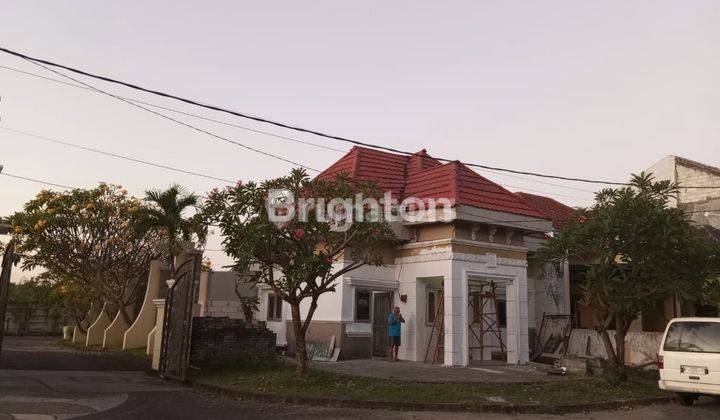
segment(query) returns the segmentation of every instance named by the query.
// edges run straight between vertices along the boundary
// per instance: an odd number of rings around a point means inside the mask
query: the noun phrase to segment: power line
[[[75,68],[47,60],[36,58],[0,46],[0,51],[29,61],[39,65],[40,63],[50,66],[67,70],[77,74],[111,83],[118,84],[133,89],[193,105],[243,118],[321,137],[367,147],[408,155],[412,155],[414,153],[393,148],[355,140],[293,125],[228,109],[167,93],[143,87],[135,84],[88,72]],[[628,183],[545,174],[464,162],[468,166],[517,174],[570,181],[599,184],[628,186]],[[95,88],[61,73],[56,73],[99,91]],[[451,162],[458,161],[455,159],[435,158],[440,161]],[[720,188],[703,186],[693,187],[682,187],[685,188]],[[107,92],[102,92],[109,95]]]
[[[238,146],[272,158],[280,160],[293,165],[299,166],[312,171],[319,172],[321,171],[282,157],[238,142],[216,134],[209,131],[179,120],[148,108],[142,105],[133,102],[108,92],[104,91],[86,83],[69,76],[31,60],[27,60],[30,62],[49,71],[73,81],[81,84],[99,93],[101,93],[119,100],[130,105],[138,108],[155,115],[191,129],[205,134],[215,138]]]
[[[479,168],[482,171],[486,171],[498,175],[512,178],[545,185],[553,186],[566,189],[577,191],[591,193],[595,195],[596,191],[572,187],[560,184],[549,182],[523,177],[513,175],[494,170]]]
[[[147,161],[97,149],[68,142],[39,135],[23,131],[0,126],[0,129],[41,140],[96,153],[147,165],[173,171],[225,182],[232,184],[235,182],[234,181],[209,175],[173,167],[162,164]]]
[[[0,172],[0,175],[6,176],[27,181],[58,187],[68,189],[77,189],[77,187],[73,187],[60,184],[53,183],[32,178],[22,176],[8,173],[3,171],[4,172]]]
[[[115,95],[124,100],[168,110],[174,112],[232,126],[267,135],[276,136],[275,134],[269,133],[211,119],[201,116],[141,101],[131,98]],[[97,92],[98,90],[88,87],[71,83],[25,71],[4,66],[0,66],[2,68],[24,74],[55,82],[72,87],[80,88],[84,90]],[[551,195],[582,200],[591,200],[590,198],[568,195],[533,189],[504,184],[499,184],[506,187],[542,193],[547,195]],[[557,186],[570,189],[589,192],[593,192],[592,191],[563,186],[558,184],[549,183],[501,173],[497,174],[528,181]],[[319,147],[325,147],[291,138],[280,136],[282,138]],[[346,152],[338,149],[331,148],[329,149],[342,152]],[[89,149],[82,146],[76,146],[80,148]],[[37,136],[42,139],[48,139],[41,136]],[[67,142],[59,142],[63,145]],[[228,181],[223,179],[218,179],[222,181]],[[100,151],[92,150],[97,152],[104,153]],[[158,165],[147,163],[154,166]],[[135,160],[130,157],[129,160]],[[177,170],[173,168],[166,169]],[[33,135],[28,133],[23,134]]]
[[[215,123],[255,133],[290,141],[332,151],[343,153],[347,153],[347,151],[329,146],[314,143],[302,140],[269,132],[214,119],[200,115],[183,111],[173,108],[151,103],[128,97],[117,95],[117,96],[126,100],[156,108]],[[33,77],[88,91],[96,91],[93,89],[77,84],[67,82],[57,79],[18,69],[11,67],[0,65],[0,68]]]
[[[305,141],[260,130],[258,130],[218,120],[195,114],[182,111],[176,109],[142,101],[136,99],[118,95],[118,96],[130,101],[157,108],[208,121],[256,133],[274,137],[295,142],[342,153],[347,153],[348,151]],[[34,73],[6,66],[0,65],[2,69],[37,78],[88,91],[95,91],[87,87]],[[535,183],[543,184],[571,190],[592,193],[596,193],[594,191],[572,187],[554,183],[541,181],[523,177],[515,176],[498,171],[486,169],[480,169],[495,174]],[[530,190],[564,197],[588,200],[584,198],[574,196],[555,194],[540,190]],[[499,184],[511,188],[520,188],[504,184]]]

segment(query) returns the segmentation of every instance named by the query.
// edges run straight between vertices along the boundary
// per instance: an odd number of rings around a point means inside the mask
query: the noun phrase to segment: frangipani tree
[[[678,191],[678,186],[668,181],[655,182],[650,174],[633,175],[630,186],[614,189],[606,189],[598,192],[594,206],[579,212],[578,217],[543,246],[536,255],[540,260],[555,261],[571,256],[584,261],[588,268],[582,285],[583,303],[595,309],[594,327],[601,337],[613,371],[621,379],[625,379],[625,336],[633,320],[657,301],[676,294],[686,299],[697,300],[711,292],[712,284],[709,280],[718,276],[717,263],[720,252],[717,243],[699,232],[690,222],[682,210],[668,206],[669,201]],[[614,347],[607,330],[615,330],[615,345]]]
[[[70,282],[78,282],[77,290],[90,289],[92,295],[102,296],[108,315],[112,317],[119,311],[125,322],[131,323],[129,308],[142,297],[150,261],[159,257],[163,250],[161,237],[154,231],[138,232],[135,226],[142,203],[131,197],[119,186],[102,184],[94,189],[76,189],[66,192],[43,191],[25,205],[23,211],[11,216],[15,239],[19,240],[16,250],[20,256],[22,269],[41,267],[48,271],[48,278]]]
[[[384,241],[392,241],[395,237],[390,227],[366,206],[360,206],[362,222],[348,223],[338,216],[327,220],[315,211],[333,200],[355,199],[359,192],[365,197],[380,198],[380,192],[371,184],[354,182],[344,175],[331,179],[310,179],[304,170],[295,169],[287,176],[257,184],[253,182],[210,192],[204,205],[208,223],[217,224],[224,239],[223,248],[234,260],[234,269],[241,275],[248,275],[249,282],[266,284],[274,293],[290,305],[297,352],[298,374],[303,376],[307,369],[307,352],[305,336],[322,294],[335,291],[336,282],[341,276],[364,265],[382,266],[384,262],[378,245]],[[303,205],[298,198],[314,198],[314,204]],[[301,313],[300,306],[304,300],[309,300],[307,313]],[[336,216],[341,214],[343,210],[331,205],[330,211],[337,210]]]

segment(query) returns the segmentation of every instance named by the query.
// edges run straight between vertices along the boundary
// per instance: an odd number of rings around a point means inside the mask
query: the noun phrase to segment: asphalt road
[[[0,371],[0,419],[11,418],[62,419],[66,418],[129,419],[262,419],[363,419],[372,418],[395,419],[506,419],[667,419],[690,418],[695,420],[720,418],[720,404],[711,399],[702,399],[695,407],[685,408],[670,403],[631,410],[610,411],[560,416],[474,414],[465,413],[403,412],[257,403],[208,394],[145,374],[142,363],[136,364],[112,355],[84,354],[58,347],[52,339],[29,339],[6,337]],[[30,364],[34,369],[22,369]]]

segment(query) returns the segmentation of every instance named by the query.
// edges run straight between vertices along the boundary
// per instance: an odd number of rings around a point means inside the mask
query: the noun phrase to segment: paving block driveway
[[[690,418],[694,420],[719,418],[720,405],[710,399],[702,399],[696,407],[687,408],[666,404],[625,411],[611,411],[561,416],[512,416],[488,414],[416,412],[406,412],[269,404],[244,401],[203,393],[144,374],[144,363],[114,355],[87,354],[57,346],[55,338],[24,338],[6,337],[0,365],[0,419],[63,419],[80,417],[90,419],[240,419],[315,419],[320,418],[343,419],[380,418],[395,419],[508,419],[512,418],[545,419],[667,419]]]

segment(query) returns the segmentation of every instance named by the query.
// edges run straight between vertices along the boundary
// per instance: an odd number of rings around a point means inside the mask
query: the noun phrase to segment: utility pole
[[[5,235],[10,233],[11,231],[11,227],[10,225],[3,222],[1,217],[0,220],[0,235]],[[3,165],[0,165],[0,174],[1,174],[4,167]]]

